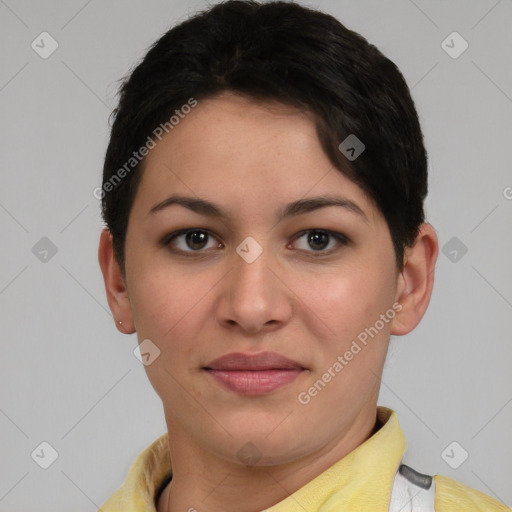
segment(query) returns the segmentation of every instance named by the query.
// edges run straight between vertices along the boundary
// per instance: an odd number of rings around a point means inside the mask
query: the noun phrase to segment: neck
[[[360,416],[350,429],[315,452],[283,464],[264,466],[246,466],[221,459],[196,444],[172,422],[168,422],[171,458],[173,467],[172,481],[166,486],[158,502],[158,512],[173,512],[177,511],[198,512],[253,512],[257,510],[264,510],[280,502],[315,478],[344,457],[373,435],[380,428],[374,413]]]

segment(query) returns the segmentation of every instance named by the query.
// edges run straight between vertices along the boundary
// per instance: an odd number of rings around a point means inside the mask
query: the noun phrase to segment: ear
[[[98,252],[98,258],[104,281],[108,303],[117,327],[119,331],[125,334],[131,334],[135,331],[131,307],[124,277],[119,264],[114,254],[112,239],[112,235],[109,230],[105,228],[101,233]]]
[[[420,228],[418,235],[413,246],[406,248],[404,255],[404,265],[398,281],[396,301],[402,306],[393,320],[391,328],[391,335],[403,335],[408,333],[416,327],[422,318],[428,306],[432,294],[434,279],[434,271],[439,249],[438,239],[434,228],[428,223],[423,223]]]

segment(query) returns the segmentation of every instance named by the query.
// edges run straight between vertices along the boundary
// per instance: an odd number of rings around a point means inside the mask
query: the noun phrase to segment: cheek
[[[162,342],[167,338],[174,336],[176,331],[182,330],[184,325],[191,327],[190,317],[194,317],[198,306],[209,289],[207,282],[190,279],[182,272],[176,271],[160,270],[155,266],[150,266],[146,270],[140,269],[130,288],[130,298],[135,324],[139,338],[153,338]]]
[[[300,314],[309,322],[308,329],[314,336],[315,340],[312,344],[313,368],[310,385],[314,387],[317,381],[328,382],[325,389],[312,402],[312,408],[319,417],[345,404],[350,409],[365,403],[368,397],[378,392],[378,377],[386,356],[391,323],[378,320],[392,307],[393,299],[392,275],[381,266],[378,270],[361,264],[361,267],[346,268],[328,278],[308,280],[305,284],[309,292]],[[310,386],[303,390],[307,392]]]
[[[302,292],[300,296],[303,310],[302,314],[304,318],[309,318],[310,328],[325,333],[325,339],[335,340],[341,343],[352,340],[357,334],[374,323],[391,305],[394,295],[392,283],[389,272],[365,264],[360,266],[352,265],[324,275],[308,276],[302,279],[300,285]]]
[[[148,338],[160,348],[159,358],[144,368],[152,385],[161,398],[174,404],[182,403],[184,399],[182,386],[184,382],[188,382],[191,372],[197,372],[199,348],[198,342],[201,338],[201,330],[211,310],[211,297],[208,293],[214,283],[209,283],[207,279],[195,279],[178,272],[159,272],[155,269],[138,276],[137,284],[131,288],[130,298],[139,342]],[[186,385],[190,392],[198,393],[200,390],[193,390],[193,381]]]

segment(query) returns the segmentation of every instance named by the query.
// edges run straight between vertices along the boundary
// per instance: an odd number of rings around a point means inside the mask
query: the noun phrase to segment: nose
[[[217,320],[224,327],[232,329],[237,328],[247,334],[256,334],[262,331],[271,331],[279,328],[288,323],[292,315],[293,307],[293,294],[286,285],[276,259],[271,253],[269,249],[265,249],[256,260],[249,262],[236,253],[233,254],[233,265],[222,284],[220,297],[217,306]]]

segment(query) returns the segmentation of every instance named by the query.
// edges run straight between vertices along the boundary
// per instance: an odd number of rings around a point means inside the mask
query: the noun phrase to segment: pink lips
[[[231,353],[214,360],[204,367],[217,381],[233,391],[243,395],[261,395],[269,393],[291,382],[301,374],[305,369],[298,363],[276,353],[270,352],[265,352],[252,355],[240,353]]]

